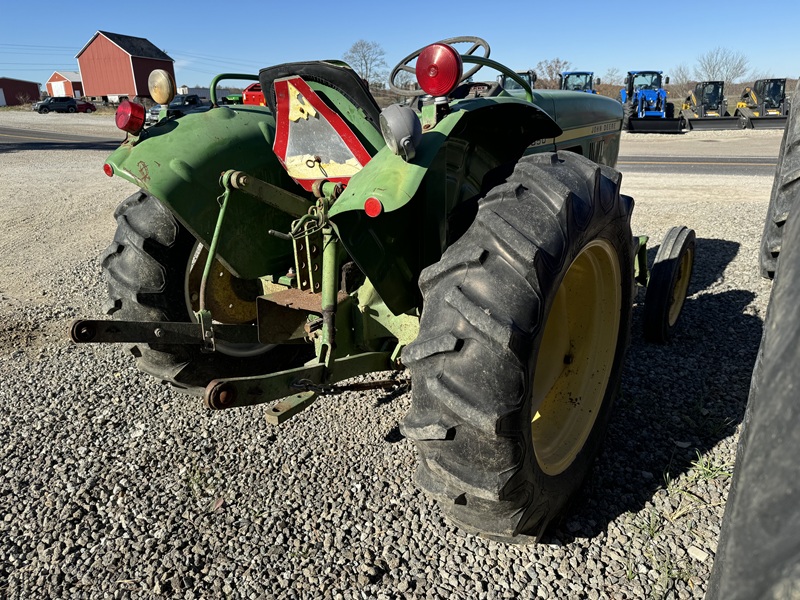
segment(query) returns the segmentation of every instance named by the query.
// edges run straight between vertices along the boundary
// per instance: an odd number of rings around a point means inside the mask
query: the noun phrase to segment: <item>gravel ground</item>
[[[105,291],[96,257],[114,235],[113,209],[134,187],[102,174],[103,150],[26,150],[16,145],[0,145],[0,257],[0,500],[0,595],[15,598],[239,597],[244,598],[701,598],[710,572],[770,285],[757,274],[757,249],[772,180],[766,177],[624,176],[623,191],[635,197],[634,233],[650,234],[654,248],[670,226],[684,223],[697,231],[697,263],[679,334],[672,344],[658,348],[641,342],[640,307],[635,308],[632,338],[622,390],[605,443],[582,500],[544,542],[533,546],[508,546],[467,535],[443,520],[439,510],[414,487],[415,451],[396,426],[410,406],[410,395],[363,392],[323,398],[279,429],[266,424],[264,407],[217,413],[137,372],[131,356],[118,346],[74,346],[66,341],[67,322],[78,316],[100,316]],[[97,115],[36,115],[0,110],[0,126],[75,128],[85,134],[117,137],[109,116]],[[707,137],[686,134],[668,142],[686,145],[685,155],[702,155]],[[658,137],[625,135],[621,154],[658,144]],[[781,135],[757,133],[760,151],[776,156]]]

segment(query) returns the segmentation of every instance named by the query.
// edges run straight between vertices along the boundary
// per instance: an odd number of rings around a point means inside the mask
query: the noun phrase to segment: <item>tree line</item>
[[[716,47],[698,56],[694,65],[684,63],[674,66],[671,71],[653,66],[654,69],[661,70],[670,77],[670,85],[666,87],[676,96],[689,93],[697,81],[725,81],[729,98],[734,93],[738,94],[744,86],[757,79],[773,78],[772,74],[752,68],[749,60],[743,53],[720,47]],[[387,90],[389,72],[383,48],[376,42],[361,39],[354,43],[341,57],[368,83],[371,90],[379,95]],[[555,89],[559,87],[559,73],[573,69],[571,61],[556,57],[539,61],[532,70],[537,73],[536,89]],[[618,97],[620,88],[624,85],[625,71],[612,67],[604,73],[595,73],[602,83],[596,86],[598,93],[612,97]],[[399,84],[410,83],[409,74],[401,70]]]

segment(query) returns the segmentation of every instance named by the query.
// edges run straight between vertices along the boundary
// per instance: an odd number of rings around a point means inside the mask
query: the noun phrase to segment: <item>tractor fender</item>
[[[563,132],[550,115],[538,106],[516,98],[494,97],[490,99],[473,99],[453,104],[451,113],[423,134],[413,159],[408,163],[385,146],[354,176],[329,211],[331,221],[345,249],[372,283],[387,306],[396,315],[421,306],[417,280],[422,269],[439,260],[443,252],[471,221],[477,208],[477,200],[487,183],[500,175],[504,168],[513,167],[530,145],[538,140],[557,137]],[[364,207],[370,199],[370,216]],[[375,199],[379,204],[377,215]]]
[[[557,137],[563,132],[551,115],[540,107],[516,98],[495,98],[490,100],[477,99],[455,104],[454,110],[434,127],[423,134],[413,160],[407,162],[384,146],[362,170],[352,177],[347,187],[330,211],[331,217],[353,210],[362,211],[367,198],[374,197],[380,201],[384,212],[388,213],[401,208],[413,198],[449,141],[459,139],[479,147],[489,148],[496,153],[498,163],[516,161],[535,140]]]
[[[164,120],[134,136],[130,137],[105,160],[116,176],[120,176],[141,188],[162,202],[194,236],[206,246],[210,245],[219,216],[220,175],[228,169],[240,170],[268,182],[313,199],[289,178],[272,150],[275,128],[275,118],[265,106],[236,105],[236,107],[220,106],[207,111]],[[269,229],[287,233],[291,226],[292,217],[242,192],[233,190],[218,248],[218,257],[237,277],[254,278],[273,273],[291,263],[292,252],[291,243],[264,233]]]

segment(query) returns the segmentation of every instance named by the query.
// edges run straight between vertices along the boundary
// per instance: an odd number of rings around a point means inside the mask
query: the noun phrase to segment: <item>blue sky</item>
[[[443,38],[466,35],[482,36],[492,47],[491,57],[518,71],[534,67],[539,61],[557,58],[569,61],[574,70],[593,70],[599,77],[611,70],[659,69],[667,74],[680,64],[692,69],[698,56],[719,46],[745,55],[757,76],[796,77],[800,74],[800,38],[795,31],[800,4],[792,1],[760,8],[751,2],[652,3],[567,1],[563,2],[416,2],[285,2],[233,3],[199,0],[66,4],[47,0],[31,3],[6,1],[0,9],[0,76],[44,83],[54,71],[77,70],[76,54],[98,30],[147,38],[174,59],[178,85],[207,85],[215,74],[226,72],[257,72],[261,67],[291,61],[339,58],[359,39],[376,42],[385,50],[388,67],[418,48]]]

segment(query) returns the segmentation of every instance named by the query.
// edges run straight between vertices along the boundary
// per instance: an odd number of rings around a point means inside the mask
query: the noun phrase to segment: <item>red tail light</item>
[[[115,114],[116,127],[131,134],[137,134],[143,127],[145,120],[145,108],[140,104],[124,100],[119,106]]]
[[[432,44],[424,49],[419,56],[416,63],[416,74],[419,85],[427,93],[435,97],[448,95],[457,85],[463,74],[463,65],[460,55],[452,46],[445,44]]]
[[[374,218],[380,215],[383,210],[382,203],[378,199],[373,197],[369,197],[365,202],[364,207],[365,213],[370,217]]]

